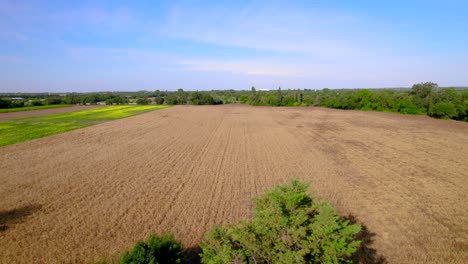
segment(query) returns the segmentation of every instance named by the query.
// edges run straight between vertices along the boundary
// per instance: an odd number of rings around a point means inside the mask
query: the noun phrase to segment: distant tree
[[[239,96],[239,100],[240,102],[245,104],[245,102],[246,104],[248,100],[248,96],[244,94]]]
[[[189,98],[189,100],[192,104],[197,105],[208,105],[221,104],[224,102],[221,100],[216,100],[207,92],[201,92],[195,91],[197,92],[192,92]]]
[[[251,88],[251,93],[249,99],[249,103],[252,105],[258,105],[260,100],[259,99],[256,89],[253,85]]]
[[[142,105],[147,105],[149,104],[149,100],[146,98],[138,98],[136,101],[137,104]]]
[[[155,98],[155,103],[159,105],[162,105],[164,102],[164,98],[160,96],[159,96]]]
[[[86,102],[92,104],[94,104],[100,101],[99,96],[96,94],[90,94],[85,97],[86,98]]]
[[[31,106],[43,106],[44,104],[41,100],[37,99],[32,99],[30,103]]]
[[[195,105],[199,105],[203,104],[202,101],[202,97],[203,97],[201,93],[197,91],[196,92],[192,92],[189,99],[191,102],[191,103]]]
[[[222,101],[224,104],[231,104],[233,101],[230,99],[232,98],[226,95],[224,95]]]
[[[184,91],[183,89],[179,88],[177,92],[177,104],[186,104],[187,102],[187,95]]]
[[[463,94],[459,92],[453,88],[446,88],[433,93],[429,106],[428,115],[433,117],[442,118],[449,118],[462,120],[466,113]]]
[[[371,100],[371,94],[369,90],[367,89],[363,89],[358,91],[355,98],[356,98],[356,105],[357,109],[369,110],[372,108],[370,98]]]
[[[417,106],[423,109],[427,112],[429,107],[431,94],[439,87],[436,83],[428,82],[424,82],[426,83],[421,83],[413,85],[411,90],[411,94],[414,95],[414,101]]]
[[[434,91],[439,86],[435,83],[431,82],[423,82],[425,83],[421,83],[415,84],[412,86],[411,93],[417,97],[422,98],[424,98],[430,95],[432,91]]]
[[[11,99],[7,98],[0,98],[0,108],[10,108],[11,106]]]
[[[300,90],[294,95],[296,96],[296,100],[299,105],[303,103],[303,95],[301,91]]]
[[[161,91],[160,90],[156,90],[154,93],[155,98],[156,97],[160,97],[161,95]]]
[[[420,108],[414,103],[410,97],[406,96],[407,97],[401,97],[398,101],[396,106],[396,110],[402,114],[416,114],[420,113]]]
[[[64,101],[67,104],[79,104],[81,101],[80,96],[76,93],[70,93],[65,96]]]
[[[48,96],[45,100],[45,101],[48,105],[52,105],[61,104],[62,102],[62,98],[59,96]]]
[[[165,103],[169,105],[177,105],[179,103],[178,98],[175,94],[171,93],[172,94],[168,94],[165,99]]]
[[[458,114],[457,110],[452,102],[438,102],[434,104],[431,104],[429,108],[428,115],[435,117],[446,119],[452,118],[457,116]]]
[[[125,103],[125,99],[120,96],[121,95],[116,95],[112,100],[114,101],[112,102],[118,105],[123,104]]]
[[[283,102],[282,103],[283,99],[283,95],[281,89],[281,87],[279,87],[277,91],[276,98],[276,104],[277,106],[281,106]]]

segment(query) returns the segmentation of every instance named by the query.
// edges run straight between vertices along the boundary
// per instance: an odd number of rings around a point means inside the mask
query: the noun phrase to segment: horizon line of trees
[[[384,89],[379,90],[363,89],[356,89],[350,90],[344,89],[338,90],[324,89],[319,91],[305,90],[289,90],[283,91],[281,87],[274,91],[257,91],[253,86],[249,94],[242,94],[239,98],[239,102],[242,103],[256,106],[260,105],[267,106],[315,106],[347,110],[364,110],[397,112],[403,114],[425,114],[434,118],[451,119],[463,121],[468,121],[468,90],[458,90],[454,88],[441,88],[435,83],[429,82],[414,84],[410,90]]]
[[[365,110],[397,112],[403,114],[425,114],[432,117],[438,118],[468,121],[468,90],[461,90],[453,88],[440,88],[436,83],[426,82],[413,85],[411,89],[341,89],[337,90],[325,88],[321,90],[301,89],[292,89],[282,90],[280,86],[277,90],[267,91],[258,91],[253,86],[250,91],[227,90],[193,91],[189,92],[182,89],[175,91],[163,91],[157,90],[153,92],[144,91],[132,92],[72,93],[62,95],[56,94],[24,94],[25,100],[21,101],[12,100],[8,97],[18,97],[22,94],[12,94],[0,98],[0,108],[21,107],[31,105],[76,104],[92,104],[103,103],[107,105],[136,104],[178,105],[182,104],[205,105],[230,104],[232,103],[245,104],[256,106],[314,106],[348,110]]]

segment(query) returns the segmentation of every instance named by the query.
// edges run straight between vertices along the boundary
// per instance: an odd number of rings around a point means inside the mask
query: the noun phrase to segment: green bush
[[[397,104],[397,111],[401,113],[402,114],[419,114],[421,111],[416,104],[413,103],[410,99],[406,98],[402,98]]]
[[[150,101],[146,98],[138,98],[136,101],[137,104],[142,105],[148,105]]]
[[[159,96],[155,98],[155,102],[156,104],[161,105],[164,103],[164,98]]]
[[[164,264],[183,263],[184,259],[182,250],[183,248],[181,243],[173,239],[172,235],[165,234],[161,237],[150,235],[146,243],[141,241],[136,243],[136,244],[132,250],[125,252],[120,260],[120,264],[157,264],[155,263]]]
[[[43,106],[44,104],[43,102],[38,99],[34,99],[30,101],[30,105],[33,106]]]
[[[445,119],[449,119],[457,116],[457,110],[452,102],[438,102],[434,104],[430,104],[428,114],[429,116],[441,118]]]
[[[202,263],[346,263],[351,262],[349,258],[359,245],[361,241],[356,241],[354,237],[361,229],[360,225],[352,224],[340,218],[332,207],[324,200],[320,201],[314,196],[306,193],[308,185],[297,181],[292,181],[288,186],[278,186],[255,200],[255,207],[252,221],[242,221],[237,224],[223,227],[215,227],[207,236],[207,240],[201,244],[202,253],[200,254]]]

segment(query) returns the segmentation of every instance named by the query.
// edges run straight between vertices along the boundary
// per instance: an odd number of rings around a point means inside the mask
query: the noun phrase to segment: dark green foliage
[[[260,105],[260,99],[258,95],[257,94],[256,88],[253,85],[251,88],[251,92],[249,98],[249,104],[254,105]]]
[[[186,92],[185,93],[183,89],[178,89],[177,94],[176,92],[177,100],[178,104],[186,104],[187,102],[187,98],[188,96]]]
[[[354,236],[360,231],[360,225],[351,224],[347,221],[343,220],[336,214],[335,210],[324,201],[320,201],[314,196],[306,193],[308,185],[297,181],[293,181],[288,186],[278,186],[255,200],[255,207],[252,220],[224,227],[216,227],[207,236],[207,240],[201,244],[202,251],[201,255],[203,263],[348,263],[351,255],[358,247],[360,242],[355,240]]]
[[[457,110],[452,102],[447,102],[441,101],[443,102],[431,103],[429,108],[428,115],[435,117],[446,119],[452,118],[457,116],[458,114]]]
[[[16,101],[12,100],[9,98],[0,98],[0,109],[9,108],[24,107],[24,101]]]
[[[205,92],[206,93],[202,93],[197,91],[196,92],[192,92],[189,99],[192,104],[197,105],[212,105],[221,104],[224,103],[220,100],[216,100],[209,94]]]
[[[276,94],[275,103],[274,101],[275,105],[279,106],[283,105],[283,95],[281,89],[281,87],[279,87]]]
[[[394,109],[403,114],[417,114],[421,112],[421,108],[420,110],[417,105],[408,97],[401,97],[396,103]]]
[[[426,82],[424,83],[415,84],[412,86],[411,93],[416,97],[421,98],[425,98],[429,96],[432,92],[438,88],[438,85],[435,83],[430,82]]]
[[[5,108],[10,108],[11,106],[10,107],[11,103],[11,100],[6,98],[0,98],[0,109]]]
[[[81,102],[80,95],[76,93],[71,93],[67,95],[64,98],[64,102],[67,104],[79,104]]]
[[[136,101],[137,104],[142,105],[147,105],[149,104],[149,100],[146,98],[138,98]]]
[[[38,99],[45,99],[44,104],[95,104],[99,102],[106,102],[110,104],[127,104],[130,99],[148,99],[154,97],[154,103],[171,105],[186,104],[202,105],[207,104],[238,103],[259,106],[317,106],[348,110],[362,110],[398,112],[404,114],[425,114],[437,118],[448,118],[459,120],[468,121],[468,91],[463,89],[445,88],[439,88],[437,84],[430,82],[414,84],[411,89],[331,89],[325,88],[321,90],[299,89],[280,89],[271,91],[259,90],[252,86],[249,91],[221,90],[187,92],[182,89],[175,91],[163,91],[157,90],[153,92],[144,91],[130,92],[71,93],[63,95],[55,94],[5,94],[0,101],[0,108],[22,107],[27,100]],[[23,101],[12,100],[11,97],[28,98]]]
[[[438,86],[436,83],[428,82],[424,82],[426,83],[421,83],[413,85],[412,88],[411,93],[414,97],[414,101],[418,108],[424,109],[424,113],[428,110],[430,101],[430,97],[432,93],[436,90],[437,90]]]
[[[155,263],[163,264],[167,263],[168,264],[183,263],[184,259],[182,250],[183,250],[181,243],[173,239],[172,235],[165,234],[161,237],[153,235],[150,235],[147,242],[138,241],[132,250],[125,252],[121,258],[119,263],[124,264],[157,264]]]
[[[240,95],[239,98],[240,103],[245,103],[243,104],[247,103],[248,100],[248,96],[244,94],[245,95]]]
[[[44,104],[41,100],[37,99],[34,99],[32,100],[28,103],[32,106],[43,106]]]
[[[161,91],[160,90],[156,90],[154,93],[154,97],[161,97]]]
[[[447,89],[442,89],[432,94],[427,115],[434,117],[448,119],[446,118],[461,120],[466,120],[467,115],[466,106],[468,102],[468,98],[465,97],[465,95],[452,88],[445,88]]]
[[[61,104],[62,102],[62,97],[58,96],[50,96],[46,98],[45,101],[48,105],[52,105]]]
[[[311,105],[348,110],[365,110],[398,112],[402,114],[426,114],[433,117],[442,118],[449,118],[459,120],[468,120],[468,92],[452,88],[440,89],[437,84],[430,82],[414,84],[411,90],[383,89],[377,89],[373,90],[367,89],[345,89],[333,90],[326,88],[320,91],[304,90],[283,90],[280,88],[275,91],[257,91],[253,86],[249,95],[244,91],[239,92],[239,98],[238,102],[253,105],[286,106],[307,106]]]
[[[155,99],[155,103],[159,105],[162,105],[164,102],[164,98],[160,96],[157,96]]]
[[[165,97],[165,103],[169,105],[174,105],[181,104],[178,99],[176,95],[172,94],[171,94]]]

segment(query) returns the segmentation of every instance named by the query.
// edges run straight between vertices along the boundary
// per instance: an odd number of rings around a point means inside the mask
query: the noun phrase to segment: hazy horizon
[[[73,2],[37,1],[21,2],[0,0],[0,93],[75,92],[162,90],[248,90],[252,85],[259,89],[275,89],[280,86],[285,89],[360,88],[372,87],[377,88],[410,87],[415,83],[431,81],[443,86],[468,87],[468,1],[393,1],[389,3],[370,1],[355,1],[348,3],[337,1],[293,1],[287,4],[276,1],[199,2],[195,1],[79,1]]]

